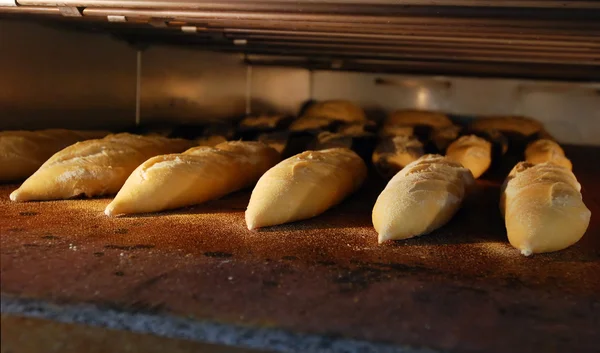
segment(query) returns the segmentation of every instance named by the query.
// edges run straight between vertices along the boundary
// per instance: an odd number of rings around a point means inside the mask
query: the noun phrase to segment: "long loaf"
[[[446,152],[446,156],[455,161],[461,164],[472,172],[474,178],[478,178],[488,169],[491,164],[492,152],[492,144],[484,139],[471,134],[466,136],[463,136],[450,144]]]
[[[372,155],[372,162],[379,174],[388,179],[392,177],[407,165],[424,155],[424,149],[423,145],[418,139],[413,136],[402,135],[383,139],[377,146]]]
[[[27,131],[6,131],[0,132],[0,182],[9,182],[20,181],[30,176],[49,158],[55,153],[68,146],[77,142],[89,139],[100,138],[108,134],[108,132],[102,131],[82,131],[59,129],[47,129],[49,130]]]
[[[334,148],[317,151],[308,151],[294,156],[283,161],[268,171],[261,177],[253,191],[245,216],[248,228],[252,229],[291,222],[316,216],[342,201],[346,197],[359,188],[366,176],[367,170],[363,160],[355,153],[348,149],[342,148]]]
[[[505,218],[508,239],[512,246],[520,250],[522,254],[527,256],[531,254],[556,251],[569,247],[578,241],[584,234],[590,222],[591,211],[584,205],[580,191],[581,187],[573,173],[567,168],[551,163],[543,163],[535,165],[528,162],[520,162],[513,169],[508,176],[503,186],[500,204],[500,208]]]
[[[533,164],[538,164],[546,162],[550,162],[565,167],[570,170],[572,169],[572,163],[566,156],[559,144],[549,139],[539,139],[529,144],[525,151],[525,160]]]
[[[374,227],[378,234],[379,243],[389,240],[404,239],[428,233],[440,227],[449,221],[458,210],[468,190],[474,182],[471,172],[459,164],[445,157],[438,155],[426,155],[408,165],[392,178],[379,196],[373,209],[372,218]]]
[[[49,159],[9,197],[14,201],[24,201],[66,199],[81,195],[87,196],[108,195],[117,193],[127,178],[135,168],[150,157],[161,154],[179,152],[192,146],[190,141],[178,139],[172,139],[156,136],[144,136],[121,133],[122,134],[109,135],[102,139],[90,140],[74,144],[56,153]]]
[[[365,113],[362,108],[348,101],[342,100],[330,100],[316,103],[310,106],[302,116],[293,122],[289,127],[290,131],[305,131],[309,130],[322,129],[328,126],[334,122],[347,123],[355,123],[367,121]]]
[[[179,154],[171,154],[152,157],[137,168],[129,177],[115,198],[106,208],[105,213],[110,216],[114,215],[157,212],[197,204],[220,197],[253,184],[259,179],[261,175],[278,162],[280,157],[277,151],[263,143],[234,141],[221,143],[214,148],[208,147],[196,147]]]

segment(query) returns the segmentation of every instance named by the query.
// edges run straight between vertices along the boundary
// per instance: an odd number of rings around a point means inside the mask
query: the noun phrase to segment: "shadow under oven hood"
[[[54,25],[67,26],[82,30],[104,31],[141,48],[156,44],[184,45],[204,50],[245,53],[247,62],[255,64],[303,67],[311,69],[336,69],[361,71],[496,77],[535,78],[576,81],[599,81],[600,75],[600,1],[559,1],[551,0],[501,1],[497,0],[397,1],[386,0],[368,1],[349,0],[309,1],[269,0],[257,1],[237,0],[225,2],[196,0],[172,1],[146,0],[142,1],[24,0],[0,0],[0,18],[30,19]]]

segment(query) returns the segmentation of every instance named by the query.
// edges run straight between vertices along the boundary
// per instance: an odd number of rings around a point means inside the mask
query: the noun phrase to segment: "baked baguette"
[[[397,125],[412,126],[421,125],[436,129],[453,125],[452,121],[448,117],[448,116],[442,113],[425,111],[399,110],[389,115],[385,122],[385,125]]]
[[[474,182],[471,172],[466,168],[446,157],[438,155],[426,155],[408,165],[393,177],[379,196],[373,209],[372,216],[373,225],[378,234],[379,243],[389,240],[405,239],[420,235],[426,234],[446,224],[458,210],[468,190]]]
[[[109,216],[117,215],[156,212],[197,204],[220,197],[249,186],[256,182],[260,176],[279,161],[279,153],[265,144],[258,142],[231,141],[222,143],[213,148],[209,147],[195,147],[180,154],[171,154],[152,157],[138,167],[129,177],[114,199],[105,209],[105,214]]]
[[[160,154],[178,152],[184,150],[192,145],[190,141],[178,139],[170,139],[158,136],[144,136],[122,133],[108,136],[102,139],[90,140],[74,144],[56,153],[49,159],[30,177],[16,190],[9,196],[12,201],[24,201],[66,199],[81,195],[92,196],[116,194],[127,178],[137,166],[152,156]]]
[[[572,163],[565,155],[563,150],[558,143],[548,139],[541,139],[533,142],[528,145],[525,151],[525,160],[530,163],[534,164],[538,164],[546,162],[550,162],[568,168],[566,169],[572,170]]]
[[[528,162],[520,162],[513,169],[508,176],[502,188],[500,208],[505,220],[508,239],[512,246],[520,250],[523,255],[528,256],[534,253],[541,253],[562,250],[574,244],[585,234],[590,221],[591,211],[584,205],[580,191],[581,187],[573,173],[567,168],[550,163],[544,163],[535,165]]]
[[[385,121],[380,131],[380,136],[414,135],[424,142],[430,141],[432,131],[453,125],[452,121],[444,114],[435,112],[421,111],[409,111],[402,110],[396,111],[390,114]]]
[[[226,142],[228,140],[224,137],[219,135],[215,135],[211,136],[203,137],[196,139],[196,142],[197,146],[213,147],[219,144]]]
[[[0,132],[0,182],[9,182],[20,181],[30,176],[49,158],[55,153],[66,147],[79,141],[107,136],[108,132],[102,131],[80,131],[60,129],[47,129],[49,130],[27,131],[6,131]]]
[[[238,131],[242,132],[249,131],[263,132],[267,132],[282,128],[290,117],[282,114],[264,114],[260,115],[246,116],[239,124],[238,127]]]
[[[290,138],[290,133],[286,131],[277,131],[279,132],[264,133],[257,136],[257,141],[263,143],[276,150],[281,155],[283,155],[285,150],[288,145]]]
[[[367,169],[362,159],[355,153],[348,149],[339,148],[317,151],[307,151],[284,160],[268,171],[261,177],[253,191],[245,215],[247,225],[250,230],[257,228],[281,224],[309,218],[319,215],[340,202],[346,197],[360,187],[366,177]]]
[[[343,100],[329,100],[327,101],[319,102],[312,105],[306,110],[303,116],[319,117],[331,120],[343,121],[348,123],[355,122],[361,122],[366,120],[366,115],[362,108],[349,101]]]
[[[480,131],[493,129],[498,131],[516,133],[525,136],[531,136],[543,130],[543,126],[540,122],[530,118],[522,117],[488,117],[486,118],[480,118],[476,119],[469,125],[469,129],[475,131]]]
[[[440,153],[444,153],[447,149],[450,144],[455,141],[459,137],[463,127],[456,125],[451,125],[449,126],[442,127],[433,130],[430,137],[431,141],[435,147]]]
[[[401,135],[382,140],[377,146],[372,155],[372,162],[379,174],[386,178],[390,178],[406,166],[424,155],[424,151],[423,144],[413,136],[405,136]]]
[[[492,144],[485,139],[472,135],[469,135],[461,137],[452,143],[447,147],[446,156],[462,165],[470,170],[475,179],[479,178],[489,167],[491,163]]]
[[[364,161],[371,159],[377,138],[375,134],[368,132],[351,131],[350,133],[334,133],[327,131],[325,131],[318,134],[315,139],[309,146],[308,150],[322,150],[334,148],[346,148],[350,149],[359,155]]]
[[[325,129],[335,122],[342,123],[352,123],[365,122],[367,119],[364,111],[358,106],[348,101],[342,100],[330,100],[316,103],[310,106],[301,117],[294,121],[289,127],[290,131],[303,131]]]
[[[378,135],[382,138],[385,138],[397,136],[412,136],[415,134],[415,130],[414,126],[404,125],[388,124],[384,124],[379,131]]]

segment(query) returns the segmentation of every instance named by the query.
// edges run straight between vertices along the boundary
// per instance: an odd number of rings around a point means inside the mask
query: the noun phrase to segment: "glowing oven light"
[[[428,90],[423,88],[419,88],[417,92],[417,107],[421,109],[424,109],[428,107],[429,99],[429,92]]]

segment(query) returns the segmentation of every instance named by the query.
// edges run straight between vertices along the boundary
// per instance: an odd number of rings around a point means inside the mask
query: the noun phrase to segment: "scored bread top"
[[[56,153],[50,158],[10,196],[11,200],[16,201],[47,200],[69,198],[83,194],[89,197],[98,195],[113,194],[117,192],[134,169],[150,157],[161,154],[179,152],[193,145],[191,141],[180,139],[171,139],[159,136],[143,136],[124,133],[120,133],[100,139],[83,141],[71,145]]]
[[[393,177],[379,196],[373,210],[373,224],[378,234],[379,243],[394,239],[404,239],[428,233],[440,227],[450,220],[458,209],[466,194],[475,182],[470,170],[444,156],[428,154],[409,164]]]
[[[558,143],[549,139],[541,139],[534,141],[528,145],[525,151],[525,160],[530,163],[537,164],[548,162],[563,166],[571,170],[572,168],[572,163],[565,155],[563,150]]]
[[[269,170],[261,177],[252,193],[246,213],[246,222],[249,229],[275,225],[313,217],[323,212],[342,201],[348,195],[358,189],[366,177],[367,169],[362,159],[354,152],[345,148],[333,148],[317,151],[307,151],[286,159]]]
[[[584,234],[589,224],[591,213],[583,202],[580,191],[581,187],[573,173],[567,168],[548,162],[535,165],[528,162],[520,162],[512,169],[503,186],[500,203],[500,209],[505,219],[508,238],[512,246],[520,250],[522,254],[528,256],[534,253],[540,253],[560,250],[570,246],[578,241]]]
[[[104,138],[84,141],[73,144],[55,154],[44,163],[41,168],[45,168],[57,164],[80,163],[105,163],[110,166],[115,161],[110,158],[118,157],[129,158],[139,156],[152,156],[162,153],[171,153],[183,150],[191,146],[193,142],[182,139],[172,139],[156,135],[148,136],[137,135],[126,133],[110,134]]]
[[[280,158],[278,151],[261,142],[232,141],[219,144],[214,147],[201,146],[192,148],[183,153],[162,155],[150,158],[133,171],[113,201],[107,207],[105,212],[108,216],[125,214],[155,212],[197,204],[217,198],[255,183],[262,174],[278,162]]]
[[[292,123],[289,128],[292,131],[298,131],[320,129],[327,127],[333,122],[341,122],[348,123],[363,122],[367,120],[365,113],[362,108],[349,101],[341,100],[329,100],[315,103],[308,108],[303,115]]]
[[[49,130],[27,131],[4,131],[0,132],[0,182],[16,181],[24,179],[28,177],[32,174],[50,157],[58,151],[76,142],[88,139],[103,137],[109,133],[105,131],[83,131],[60,129],[47,129]]]

